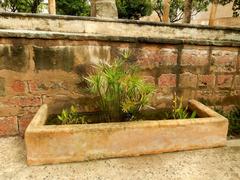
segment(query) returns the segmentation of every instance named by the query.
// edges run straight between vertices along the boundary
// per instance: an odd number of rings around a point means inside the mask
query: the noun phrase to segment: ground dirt
[[[240,180],[240,140],[228,141],[228,147],[211,149],[161,154],[157,155],[151,155],[129,158],[120,158],[104,160],[54,165],[34,166],[28,167],[26,164],[26,153],[23,139],[19,137],[9,137],[7,138],[0,138],[0,180],[23,180],[27,179],[40,180],[66,180],[92,179],[103,180],[107,179],[111,180],[120,179],[126,180],[131,179],[136,180],[159,179],[157,180],[165,179],[206,180],[210,179],[223,180],[228,179],[235,180]]]

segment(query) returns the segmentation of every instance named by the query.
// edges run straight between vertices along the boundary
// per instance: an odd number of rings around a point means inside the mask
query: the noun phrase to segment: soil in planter
[[[133,120],[131,120],[131,115],[126,114],[123,118],[122,120],[115,121],[113,122],[118,122],[137,121],[158,120],[167,120],[174,119],[170,116],[167,116],[167,114],[171,114],[171,110],[169,109],[161,109],[157,110],[152,110],[142,111],[139,115],[138,117]],[[78,116],[83,117],[84,115],[85,119],[85,123],[88,124],[105,123],[109,123],[102,117],[100,112],[83,112],[78,114],[80,115]],[[55,114],[52,114],[54,115],[49,115],[49,116],[46,122],[46,125],[62,125],[62,121],[59,120],[57,116],[59,115]],[[189,110],[187,114],[191,114],[193,112]],[[76,124],[83,124],[81,123],[73,123]],[[194,117],[197,118],[198,118],[198,116]]]

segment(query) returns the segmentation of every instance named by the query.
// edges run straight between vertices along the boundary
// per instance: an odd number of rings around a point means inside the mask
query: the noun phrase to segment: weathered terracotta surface
[[[97,108],[93,97],[89,96],[84,89],[86,85],[84,79],[92,70],[92,65],[98,64],[100,60],[110,62],[127,49],[132,52],[131,62],[139,66],[141,78],[149,82],[157,88],[150,105],[158,109],[168,107],[175,93],[184,97],[184,101],[189,98],[198,100],[209,106],[215,106],[220,109],[229,110],[240,100],[240,28],[199,26],[201,25],[171,24],[102,18],[65,16],[60,16],[33,14],[5,13],[0,12],[0,136],[23,135],[27,126],[41,105],[49,104],[50,111],[56,111],[77,102],[81,111],[93,111]],[[99,9],[103,4],[110,4],[115,0],[92,0],[92,7],[100,12],[110,8],[106,5]]]
[[[189,103],[189,107],[197,112],[201,118],[182,120],[143,121],[133,122],[113,123],[74,125],[64,125],[60,126],[54,125],[44,125],[48,115],[48,107],[46,104],[41,107],[28,127],[25,133],[25,141],[27,152],[27,161],[29,165],[52,164],[56,163],[82,161],[114,157],[135,156],[146,154],[155,154],[164,152],[168,152],[206,148],[225,146],[228,127],[228,120],[197,101],[191,100]]]

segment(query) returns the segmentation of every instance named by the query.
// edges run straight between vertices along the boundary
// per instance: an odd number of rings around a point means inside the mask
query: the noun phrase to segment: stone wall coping
[[[4,12],[0,12],[0,16],[2,16],[6,18],[10,16],[13,17],[17,17],[22,18],[26,17],[33,18],[55,19],[72,20],[93,21],[100,22],[122,23],[127,24],[135,24],[141,26],[145,25],[154,26],[166,26],[180,28],[196,28],[201,29],[220,30],[224,30],[229,31],[227,30],[234,31],[240,31],[240,27],[217,26],[198,25],[188,24],[172,23],[152,22],[145,21],[131,20],[119,19],[103,18],[75,16],[57,15],[40,14],[22,13],[16,13]]]
[[[182,44],[197,45],[210,46],[208,45],[215,46],[223,46],[236,47],[240,47],[240,42],[238,41],[208,40],[186,39],[182,39],[178,38],[174,39],[168,38],[146,37],[121,36],[115,36],[100,34],[94,34],[80,33],[58,32],[43,31],[23,30],[18,30],[0,29],[0,37],[3,38],[16,38],[37,39],[45,39],[54,40],[58,39],[67,40],[86,40],[107,41],[118,42],[137,43],[141,43],[162,44]]]

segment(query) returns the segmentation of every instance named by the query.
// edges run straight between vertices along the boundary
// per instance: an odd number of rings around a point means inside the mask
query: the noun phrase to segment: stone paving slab
[[[103,180],[122,179],[126,180],[157,179],[180,179],[189,180],[187,179],[206,180],[211,179],[223,180],[228,179],[235,180],[240,180],[240,140],[231,141],[228,147],[222,148],[171,153],[166,153],[158,155],[152,155],[129,158],[121,158],[86,162],[55,165],[34,166],[28,167],[26,164],[25,148],[23,139],[19,137],[10,137],[8,138],[0,138],[0,180],[23,180],[27,179],[42,180],[55,180],[68,179],[73,180],[84,179]]]

